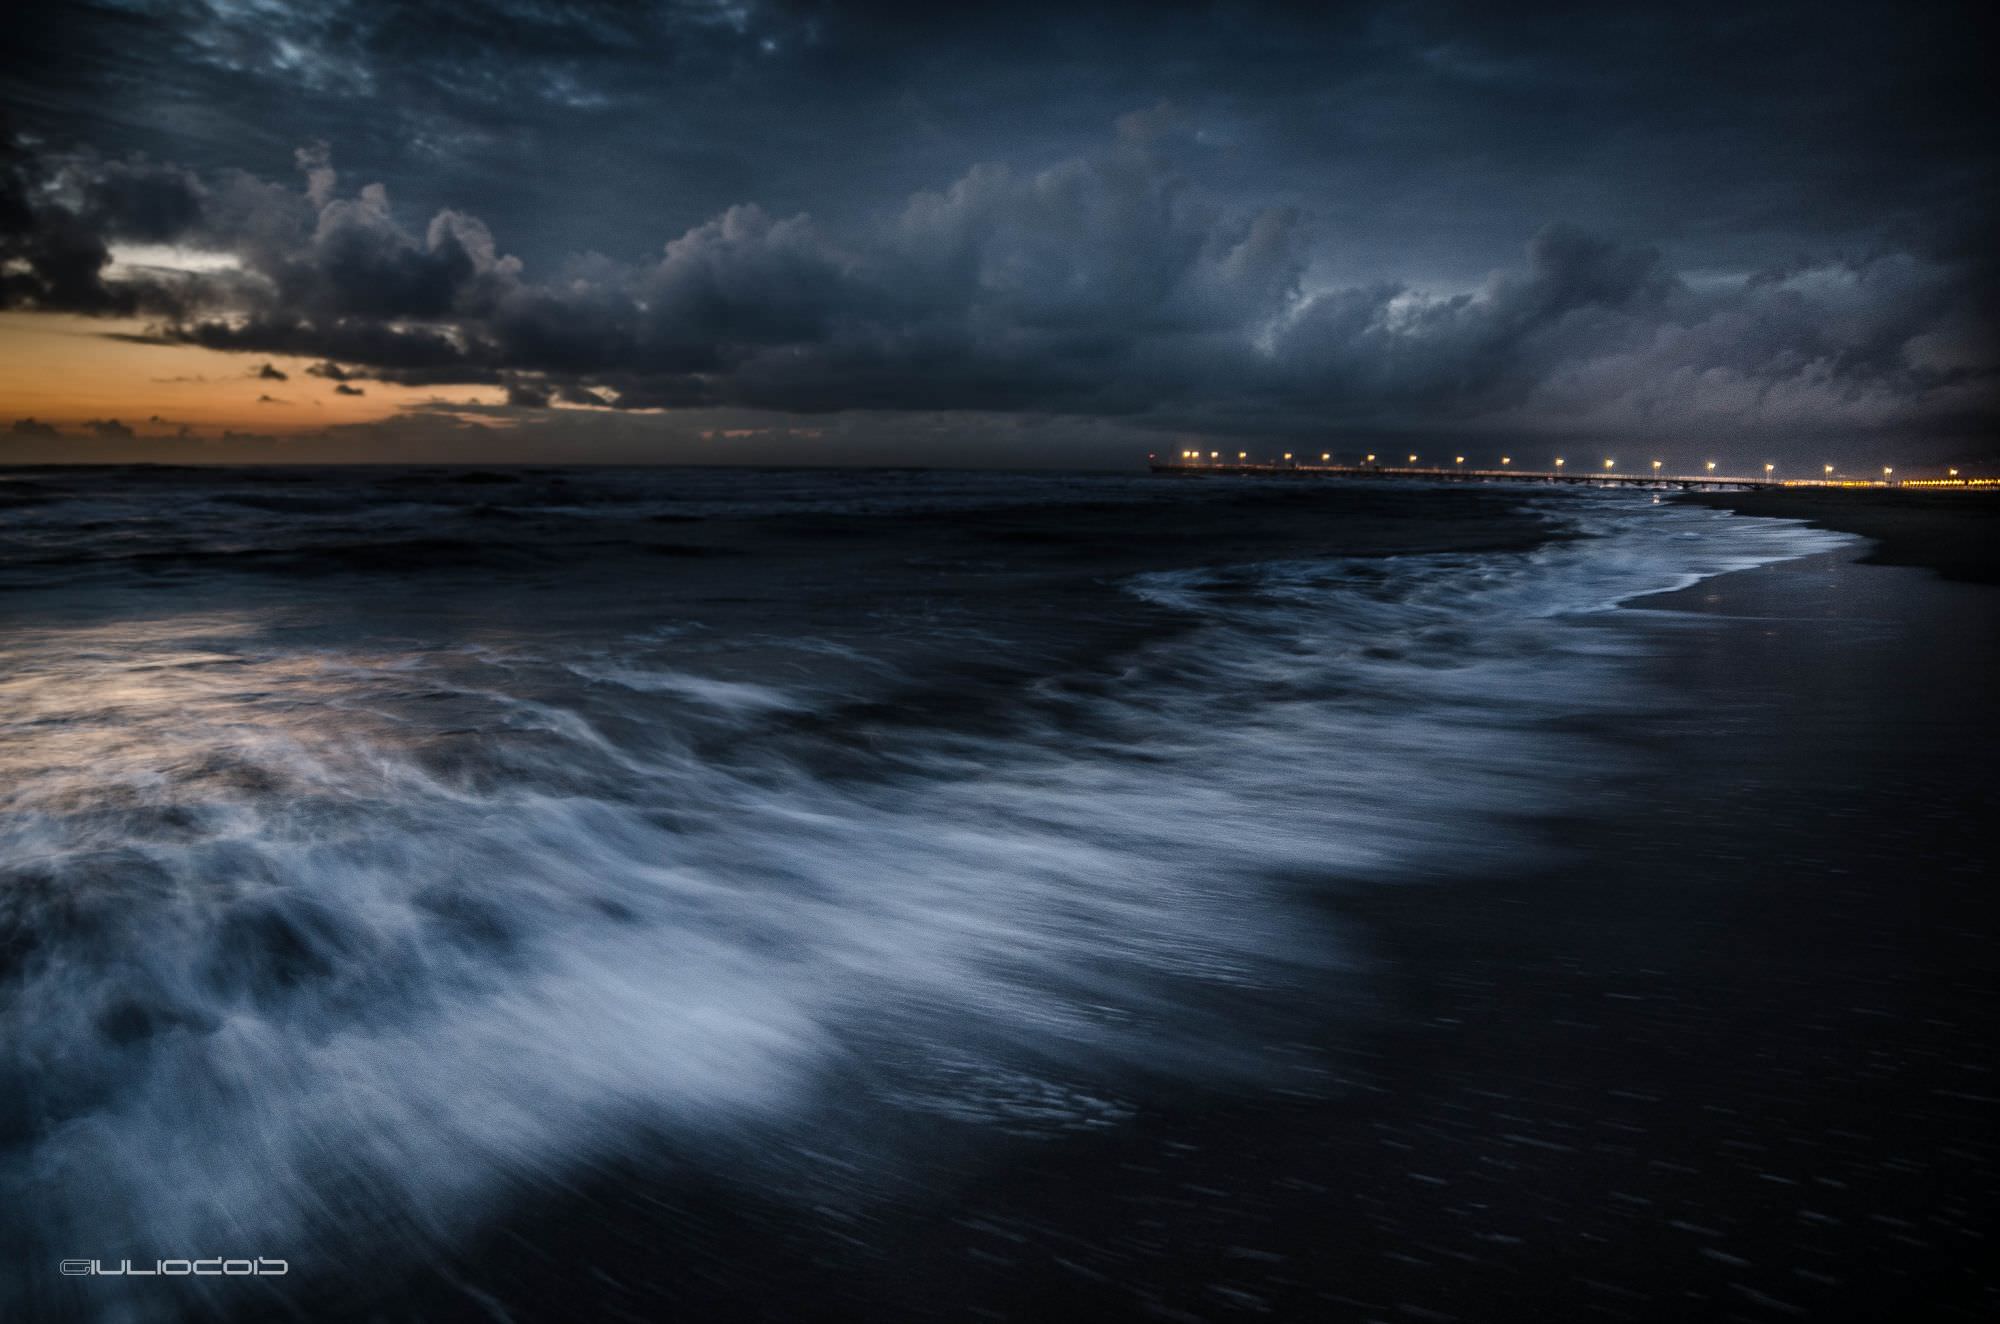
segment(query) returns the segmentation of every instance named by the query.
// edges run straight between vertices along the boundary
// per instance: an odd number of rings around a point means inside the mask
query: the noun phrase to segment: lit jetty
[[[1149,466],[1155,474],[1218,476],[1299,476],[1541,484],[1600,487],[1679,488],[1759,488],[1979,490],[2000,491],[2000,477],[1964,477],[1954,468],[1942,477],[1897,478],[1892,468],[1882,469],[1880,477],[1850,478],[1827,464],[1816,477],[1783,477],[1775,464],[1765,463],[1759,473],[1741,475],[1718,472],[1718,462],[1704,461],[1701,473],[1667,473],[1664,460],[1653,459],[1629,469],[1606,457],[1598,468],[1567,468],[1565,458],[1555,458],[1548,469],[1517,467],[1512,456],[1502,458],[1497,467],[1468,467],[1463,456],[1455,456],[1451,465],[1437,466],[1419,463],[1385,464],[1372,457],[1346,464],[1325,453],[1319,462],[1297,461],[1290,455],[1270,460],[1252,460],[1242,451],[1235,460],[1223,460],[1217,452],[1186,449],[1165,457],[1149,454]]]

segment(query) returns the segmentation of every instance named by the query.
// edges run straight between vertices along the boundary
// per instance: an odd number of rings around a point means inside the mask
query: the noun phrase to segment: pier
[[[1552,469],[1530,469],[1503,459],[1500,467],[1474,467],[1459,458],[1449,465],[1438,465],[1382,463],[1371,457],[1360,463],[1298,460],[1288,456],[1280,460],[1251,460],[1244,452],[1232,461],[1215,452],[1185,451],[1174,457],[1148,456],[1152,473],[1166,475],[1321,477],[1675,489],[1851,489],[2000,490],[2000,478],[1960,477],[1955,469],[1947,477],[1902,479],[1895,476],[1893,467],[1885,467],[1880,477],[1856,478],[1828,468],[1817,478],[1778,477],[1775,465],[1767,465],[1761,474],[1723,474],[1713,462],[1698,474],[1664,473],[1664,462],[1651,461],[1641,468],[1623,470],[1610,461],[1597,468],[1584,461],[1573,465],[1559,459]]]

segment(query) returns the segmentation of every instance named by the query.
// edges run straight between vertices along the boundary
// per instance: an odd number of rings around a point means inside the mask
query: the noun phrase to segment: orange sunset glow
[[[329,427],[383,421],[412,406],[437,401],[439,390],[373,381],[337,381],[312,373],[315,360],[277,355],[235,355],[187,345],[151,343],[145,322],[38,313],[0,313],[0,418],[32,420],[86,438],[115,421],[141,438],[212,438],[232,432],[286,437],[314,433]],[[498,404],[505,392],[492,387],[454,386],[449,393],[454,403]]]

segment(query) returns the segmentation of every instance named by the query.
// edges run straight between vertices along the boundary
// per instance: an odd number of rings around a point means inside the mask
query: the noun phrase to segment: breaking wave
[[[1161,1081],[1325,1092],[1332,1073],[1297,1047],[1368,975],[1320,897],[1339,888],[1516,868],[1544,849],[1535,820],[1577,802],[1625,757],[1583,721],[1643,698],[1638,636],[1587,618],[1632,597],[1840,544],[1837,535],[1612,497],[1546,502],[1564,536],[1529,552],[1334,559],[1141,574],[1124,585],[1130,602],[1174,626],[1024,685],[904,671],[847,643],[797,637],[789,654],[842,665],[715,674],[672,628],[591,640],[383,641],[278,629],[256,608],[50,624],[5,638],[0,805],[0,1228],[50,1257],[275,1254],[324,1267],[458,1234],[509,1194],[612,1154],[657,1153],[775,1188],[868,1184],[839,1155],[887,1166],[916,1122],[1044,1136],[1120,1124]],[[899,692],[957,690],[957,709],[898,705]]]

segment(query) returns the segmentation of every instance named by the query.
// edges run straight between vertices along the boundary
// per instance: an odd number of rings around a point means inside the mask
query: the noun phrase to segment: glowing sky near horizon
[[[0,458],[239,456],[405,458],[496,445],[553,459],[715,459],[713,437],[768,439],[755,460],[1120,464],[1183,444],[1269,451],[1439,443],[1486,456],[1540,437],[1699,447],[1751,462],[1816,463],[1830,445],[1920,463],[1989,460],[2000,406],[1992,216],[2000,175],[1972,99],[1982,85],[1974,7],[1731,5],[1485,7],[1427,0],[1369,0],[1304,14],[1290,6],[1011,6],[1005,11],[821,3],[558,5],[522,0],[418,13],[372,0],[200,7],[125,0],[115,5],[29,4],[0,66]]]

